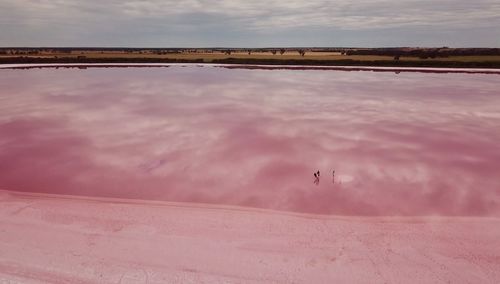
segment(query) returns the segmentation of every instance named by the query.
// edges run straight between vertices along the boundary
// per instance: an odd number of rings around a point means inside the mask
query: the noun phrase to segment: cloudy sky
[[[464,47],[500,47],[500,0],[278,0],[84,0],[0,0],[0,46],[60,46],[203,47],[223,46],[234,47],[308,46],[441,46]]]

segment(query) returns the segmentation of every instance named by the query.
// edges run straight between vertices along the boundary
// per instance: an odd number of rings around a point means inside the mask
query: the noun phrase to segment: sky
[[[0,0],[0,46],[86,46],[119,47],[267,47],[292,46],[374,47],[399,46],[500,47],[500,0],[282,0],[142,0]]]

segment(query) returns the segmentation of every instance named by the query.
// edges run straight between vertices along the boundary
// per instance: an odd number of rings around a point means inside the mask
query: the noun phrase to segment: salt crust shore
[[[327,66],[305,65],[260,65],[224,64],[198,63],[67,63],[63,64],[59,63],[48,63],[44,64],[0,64],[0,69],[18,69],[33,68],[56,67],[65,67],[69,68],[78,67],[164,67],[177,66],[220,67],[238,69],[275,69],[292,70],[296,69],[303,70],[326,70],[349,71],[369,71],[402,72],[418,72],[441,73],[458,73],[481,74],[500,74],[500,69],[478,68],[443,68],[421,67],[390,67],[356,66]]]
[[[468,217],[344,217],[300,214],[238,207],[132,200],[93,198],[0,191],[0,283],[500,283],[500,219]]]

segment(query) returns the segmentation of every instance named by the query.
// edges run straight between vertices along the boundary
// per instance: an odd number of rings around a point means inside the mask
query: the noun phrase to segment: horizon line
[[[393,48],[413,48],[417,49],[430,48],[463,49],[500,49],[500,47],[484,47],[479,46],[471,47],[454,47],[443,45],[439,46],[380,46],[376,47],[358,46],[276,46],[254,47],[248,47],[241,46],[237,47],[221,46],[207,46],[203,47],[199,46],[195,47],[191,46],[159,46],[155,47],[139,46],[0,46],[0,49],[33,48],[88,48],[95,49],[99,48],[104,49],[174,49],[267,49],[286,48],[290,49],[295,48],[314,48],[347,49],[352,49],[359,48],[370,49]]]

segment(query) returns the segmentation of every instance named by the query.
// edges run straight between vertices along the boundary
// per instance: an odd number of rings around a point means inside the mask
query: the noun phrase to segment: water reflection
[[[165,69],[121,68],[77,70],[69,69],[0,70],[0,188],[11,190],[243,205],[313,213],[368,215],[418,215],[431,214],[454,215],[499,215],[500,181],[497,174],[500,163],[500,102],[498,75],[343,72],[339,71],[265,70],[226,69],[209,67],[172,67]],[[325,180],[311,183],[311,173],[319,170]],[[328,182],[328,172],[332,173],[332,183]]]

